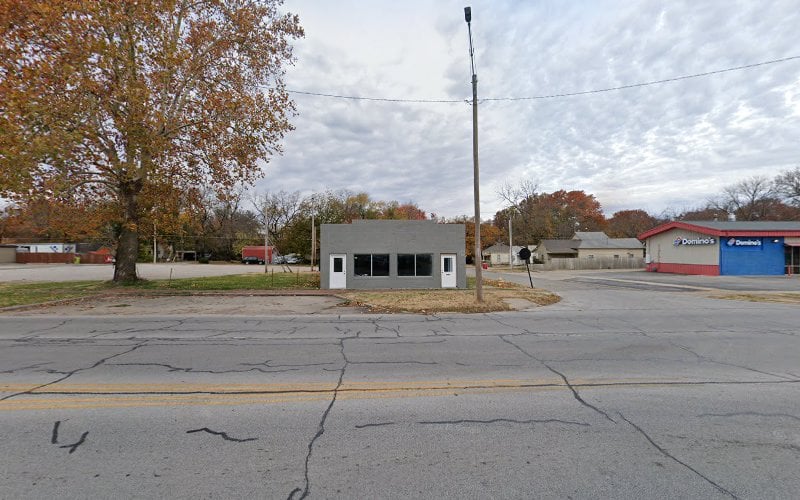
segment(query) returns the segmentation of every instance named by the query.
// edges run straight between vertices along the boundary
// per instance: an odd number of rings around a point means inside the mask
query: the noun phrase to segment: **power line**
[[[287,89],[286,91],[291,94],[295,94],[322,97],[361,101],[395,102],[402,103],[455,103],[468,102],[464,99],[413,99],[391,98],[382,98],[358,96],[353,96],[314,92],[293,90]]]
[[[800,56],[789,57],[734,67],[694,74],[681,76],[659,80],[620,86],[601,89],[549,95],[526,97],[486,98],[485,101],[514,101],[544,99],[575,96],[607,92],[648,86],[685,80],[747,69],[799,59]]]
[[[606,88],[572,92],[531,96],[513,97],[483,98],[482,101],[518,101],[551,99],[578,96],[616,91],[662,84],[703,77],[730,72],[738,71],[800,59],[800,55],[787,57],[739,66],[670,78]],[[419,99],[385,98],[316,92],[287,89],[287,93],[294,94],[357,101],[389,102],[398,103],[459,103],[470,102],[469,99]]]

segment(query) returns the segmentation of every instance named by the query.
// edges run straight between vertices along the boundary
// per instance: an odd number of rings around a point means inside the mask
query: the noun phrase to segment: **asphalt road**
[[[562,293],[563,302],[529,312],[431,316],[411,315],[22,317],[0,317],[0,468],[1,498],[169,497],[174,498],[248,497],[269,498],[551,498],[796,498],[800,485],[800,307],[716,300],[678,290],[616,287],[562,276],[560,280],[537,277],[537,285]]]

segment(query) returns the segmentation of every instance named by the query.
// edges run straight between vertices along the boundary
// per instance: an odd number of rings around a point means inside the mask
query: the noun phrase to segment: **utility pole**
[[[509,214],[509,223],[508,221],[509,227],[509,260],[510,270],[514,271],[513,270],[513,248],[512,225],[512,219],[510,213]]]
[[[475,226],[474,233],[475,245],[474,256],[476,280],[476,299],[479,303],[483,302],[482,269],[480,227],[479,173],[478,146],[478,113],[477,90],[477,78],[474,61],[474,52],[471,31],[471,7],[464,7],[464,13],[468,28],[470,56],[472,73],[472,90],[473,96],[472,100],[473,116],[473,163],[474,185],[474,209],[475,213],[474,220]]]
[[[316,246],[316,238],[315,217],[312,213],[311,220],[311,232],[312,236],[311,247],[311,271],[314,271],[315,260]]]
[[[265,196],[264,203],[264,274],[267,274],[269,271],[269,221],[267,218],[267,201]]]

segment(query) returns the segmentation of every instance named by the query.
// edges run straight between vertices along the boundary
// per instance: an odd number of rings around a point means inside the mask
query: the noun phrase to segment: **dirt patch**
[[[474,290],[390,290],[368,291],[349,291],[340,295],[348,300],[350,304],[367,308],[370,312],[389,313],[401,312],[426,314],[448,312],[475,313],[530,309],[537,306],[553,304],[561,300],[558,295],[545,290],[525,288],[517,284],[498,280],[486,280],[484,290],[484,303],[477,303]]]
[[[239,315],[243,316],[274,315],[325,314],[341,314],[344,300],[333,295],[224,295],[163,296],[123,296],[95,297],[63,303],[22,308],[9,312],[13,314],[30,315],[85,316],[164,316],[177,315],[188,316],[211,315]],[[358,313],[359,309],[353,308],[351,312]]]
[[[709,295],[713,298],[732,300],[741,300],[753,302],[767,302],[793,304],[800,304],[800,292],[741,292],[739,293],[714,293]]]

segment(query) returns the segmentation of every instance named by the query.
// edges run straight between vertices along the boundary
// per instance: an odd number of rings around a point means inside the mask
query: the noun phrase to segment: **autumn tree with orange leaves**
[[[507,228],[509,216],[513,220],[514,244],[525,245],[537,243],[542,239],[557,238],[571,238],[576,231],[601,231],[608,225],[600,204],[594,196],[581,190],[566,191],[560,190],[550,193],[538,193],[535,188],[528,190],[518,190],[523,195],[518,198],[505,198],[512,203],[512,207],[497,212],[494,219],[494,225],[503,230]]]
[[[0,5],[0,196],[24,202],[37,198],[85,201],[108,200],[116,207],[118,234],[114,281],[135,281],[139,238],[145,218],[159,209],[158,193],[204,187],[227,189],[238,183],[252,183],[263,174],[257,162],[280,152],[281,139],[292,128],[289,119],[295,110],[283,83],[285,67],[293,61],[290,41],[304,35],[297,16],[279,12],[281,0],[1,0]]]

